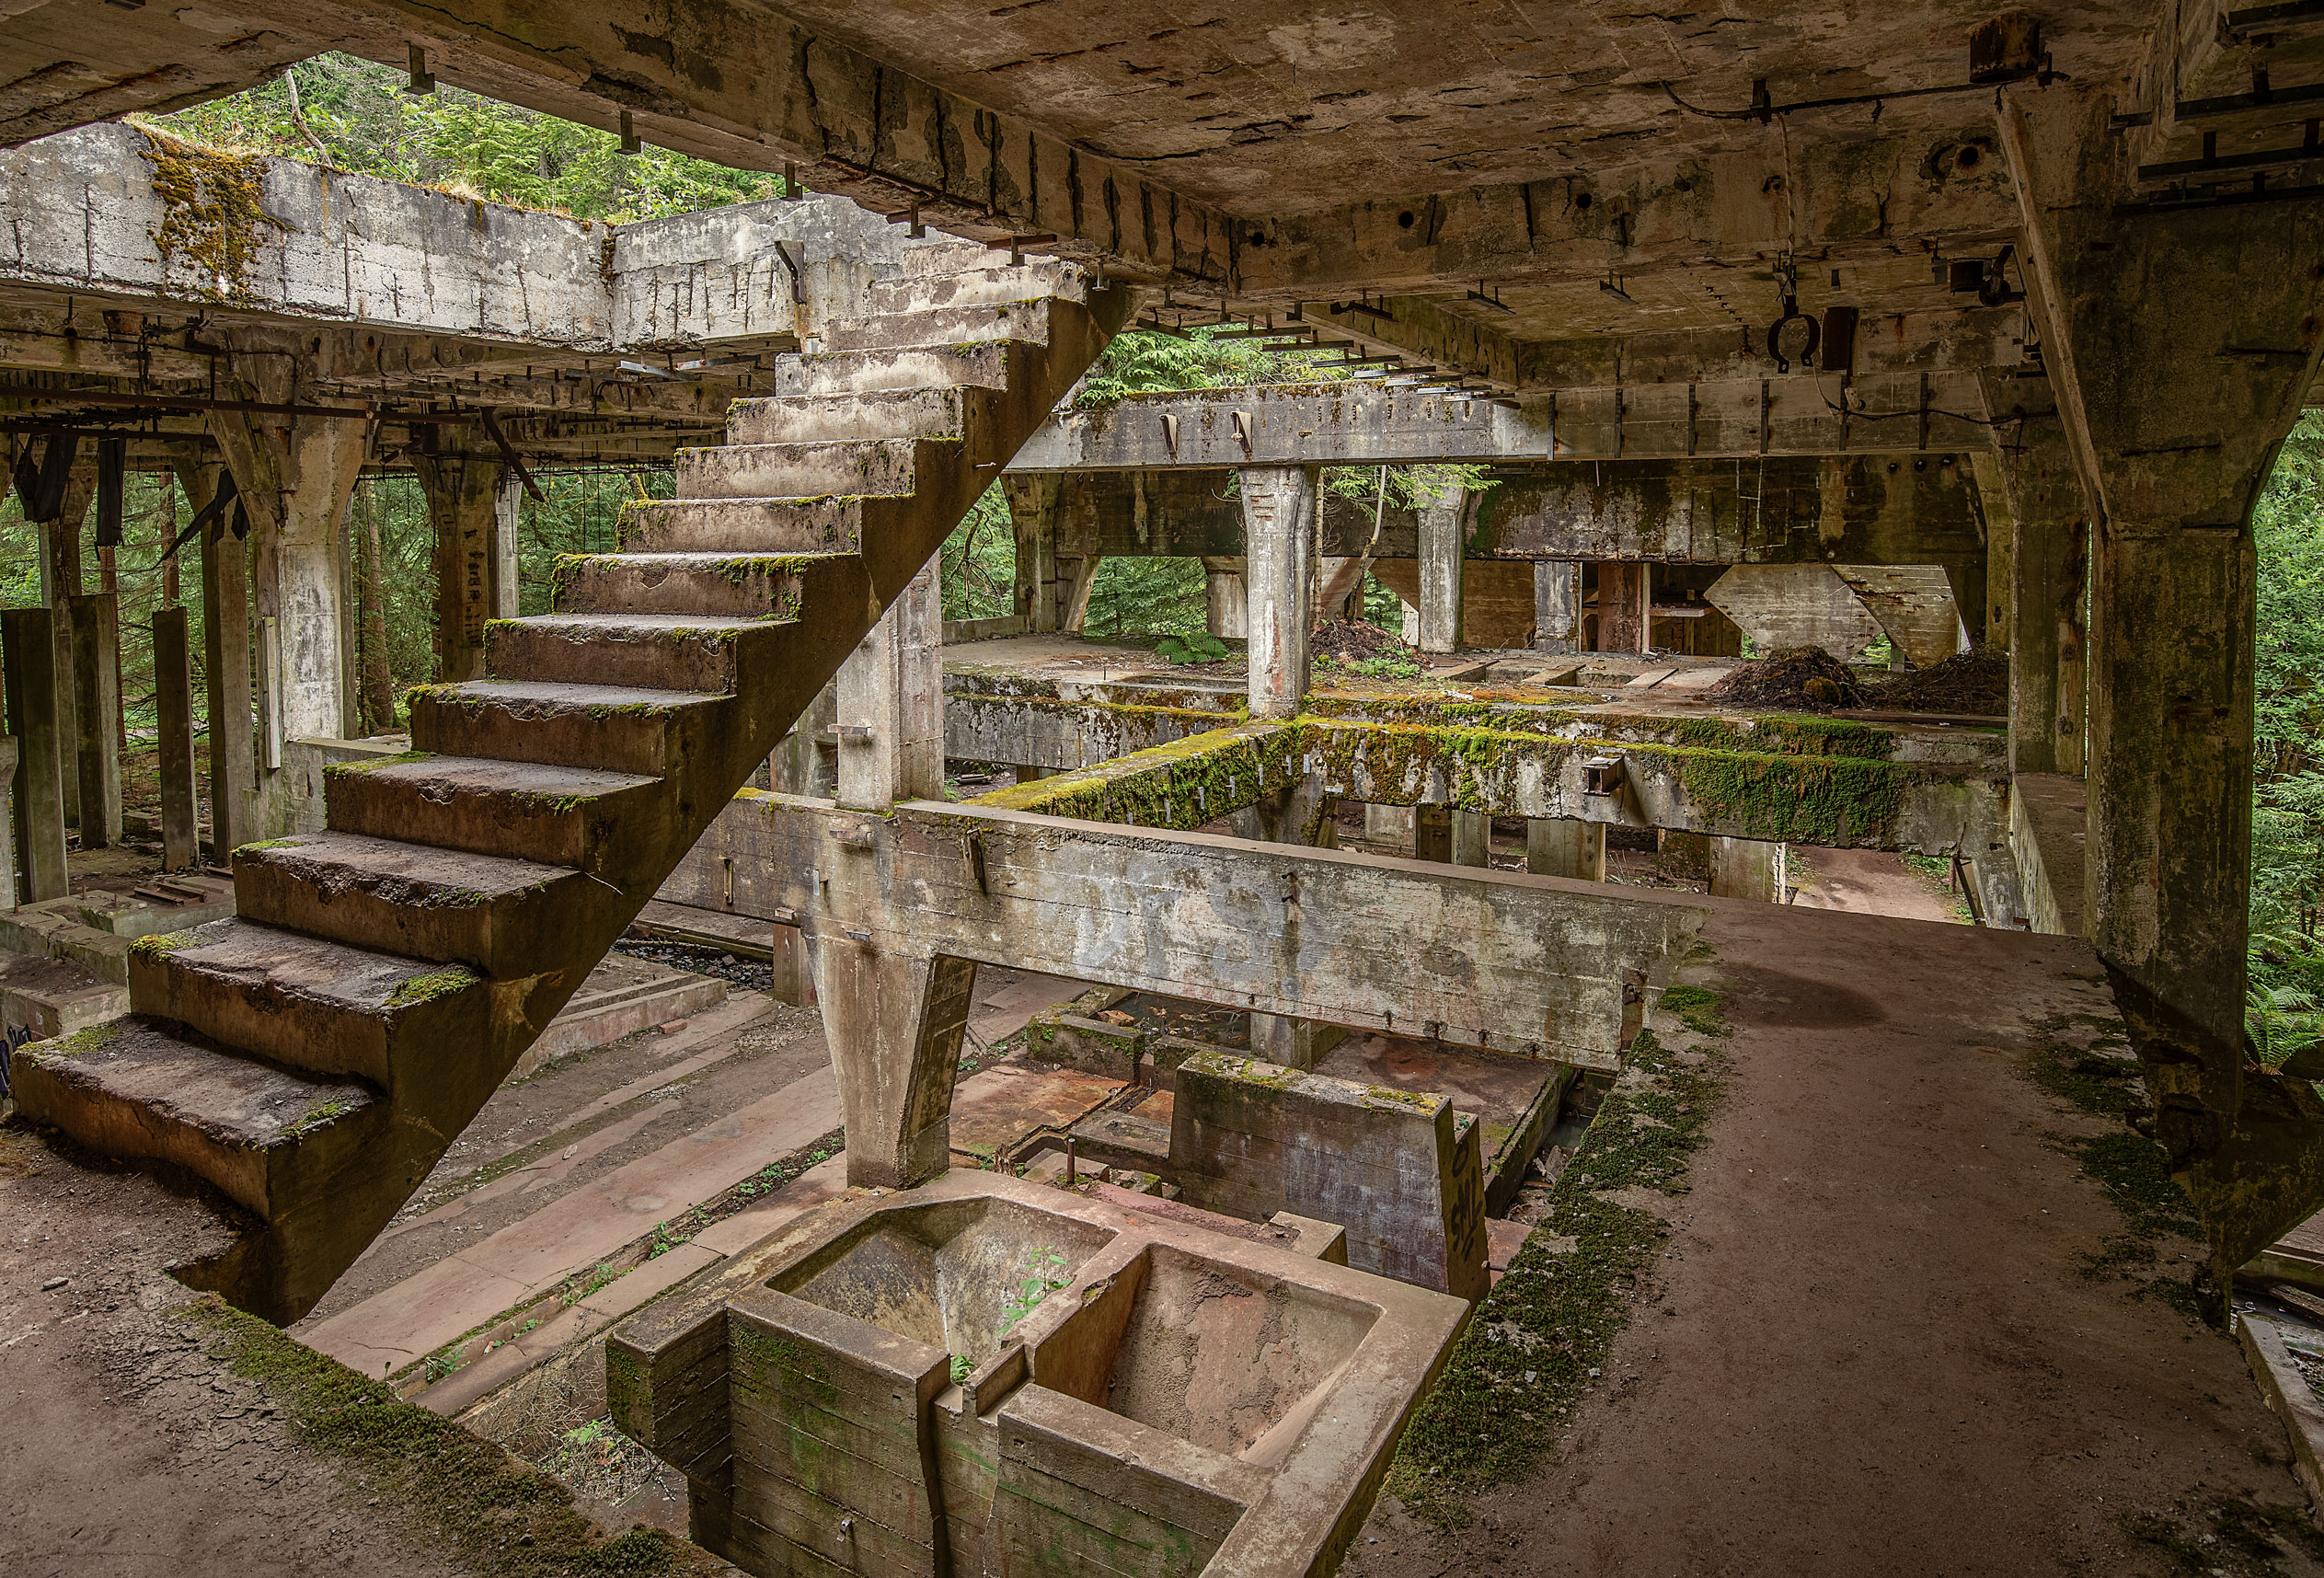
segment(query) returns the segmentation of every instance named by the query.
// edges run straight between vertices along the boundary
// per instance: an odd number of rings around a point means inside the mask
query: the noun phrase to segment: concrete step
[[[487,628],[488,662],[494,677],[521,682],[572,682],[719,693],[734,691],[750,648],[779,638],[788,622],[654,614],[563,614],[491,622]]]
[[[777,396],[847,396],[877,391],[961,386],[1001,391],[1009,388],[1012,366],[1035,348],[1005,339],[841,351],[786,359],[776,367],[774,380]]]
[[[681,450],[675,457],[676,494],[681,499],[739,497],[816,497],[834,494],[910,494],[915,490],[915,460],[921,442],[909,437],[822,442],[734,444],[718,448]]]
[[[373,764],[345,764],[325,769],[327,824],[332,831],[411,840],[442,848],[588,870],[599,870],[606,841],[618,837],[624,821],[650,814],[666,790],[659,777],[533,763],[414,754]]]
[[[436,754],[581,767],[654,777],[666,777],[685,761],[689,751],[726,724],[737,704],[730,695],[625,685],[488,680],[414,688],[410,695],[412,738],[417,749]]]
[[[822,343],[825,352],[959,345],[1011,340],[1031,343],[1047,343],[1049,317],[1049,297],[997,303],[955,303],[940,306],[923,305],[908,310],[892,310],[832,323],[824,331]]]
[[[639,502],[624,510],[617,542],[625,552],[672,553],[855,554],[862,549],[866,495],[836,494],[815,498],[779,497],[673,500]],[[909,495],[869,496],[890,504],[909,503]]]
[[[960,436],[965,427],[964,402],[970,392],[949,386],[874,391],[852,396],[792,396],[763,397],[739,401],[729,411],[728,439],[733,444],[826,443],[872,438],[933,438]]]
[[[244,847],[233,855],[238,911],[242,917],[359,947],[429,961],[472,965],[489,977],[511,979],[538,972],[542,961],[554,956],[604,889],[577,870],[344,833],[302,835]]]
[[[1047,298],[1059,298],[1078,303],[1087,296],[1087,275],[1053,263],[1008,266],[1004,258],[999,267],[966,268],[948,274],[873,281],[864,297],[869,316],[981,305],[1005,305]]]
[[[327,1185],[384,1126],[388,1111],[374,1090],[359,1082],[308,1077],[213,1048],[167,1024],[133,1017],[21,1050],[14,1058],[15,1093],[22,1117],[59,1129],[85,1146],[110,1156],[174,1164],[196,1174],[263,1219],[276,1220]]]
[[[237,918],[140,942],[131,954],[131,989],[138,1012],[179,1022],[215,1043],[240,1048],[310,1076],[362,1078],[395,1095],[399,1079],[456,1081],[488,1061],[494,1007],[490,984],[470,968],[384,953]]]
[[[809,577],[825,560],[845,556],[663,552],[560,556],[553,571],[553,601],[559,613],[694,616],[742,620],[797,619]]]

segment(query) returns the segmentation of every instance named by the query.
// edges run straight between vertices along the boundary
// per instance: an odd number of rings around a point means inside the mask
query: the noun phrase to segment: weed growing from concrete
[[[1607,1094],[1574,1157],[1551,1191],[1547,1210],[1501,1280],[1483,1300],[1447,1361],[1442,1380],[1415,1415],[1386,1483],[1413,1515],[1445,1530],[1463,1526],[1470,1515],[1463,1498],[1525,1476],[1556,1453],[1559,1437],[1605,1364],[1668,1228],[1655,1214],[1606,1198],[1626,1187],[1682,1194],[1689,1158],[1706,1141],[1705,1128],[1721,1096],[1726,1059],[1708,1048],[1682,1062],[1648,1030],[1629,1048],[1630,1077]],[[1696,986],[1666,991],[1662,1003],[1699,1034],[1725,1034],[1716,993]]]

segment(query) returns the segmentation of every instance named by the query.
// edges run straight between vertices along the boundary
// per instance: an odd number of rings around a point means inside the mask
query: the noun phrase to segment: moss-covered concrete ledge
[[[1522,729],[1383,724],[1305,716],[1288,722],[1215,731],[975,799],[970,804],[1101,823],[1186,830],[1202,827],[1313,774],[1328,794],[1381,804],[1444,804],[1491,815],[1556,818],[1812,845],[1982,855],[2003,839],[2007,812],[2002,783],[1973,770],[1902,763],[1849,754],[1748,751],[1698,744],[1607,743]],[[1583,764],[1609,753],[1623,763],[1622,782],[1613,793],[1588,793]],[[1719,720],[1697,737],[1727,743],[1758,738]],[[1770,731],[1777,743],[1813,738],[1809,731]]]
[[[975,806],[1101,823],[1190,831],[1219,820],[1302,779],[1307,769],[1303,759],[1306,731],[1296,723],[1255,723],[1197,734],[1076,771],[998,790],[965,802]]]
[[[946,757],[952,760],[1003,763],[1053,771],[1078,769],[1090,763],[1146,750],[1242,720],[1243,708],[1206,708],[1109,701],[1070,700],[1041,696],[996,696],[972,692],[949,692],[944,709]]]

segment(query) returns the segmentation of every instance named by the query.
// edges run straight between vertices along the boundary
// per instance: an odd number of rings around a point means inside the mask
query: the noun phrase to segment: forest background
[[[443,86],[426,96],[406,93],[403,74],[345,55],[324,55],[245,93],[155,120],[155,126],[197,142],[294,158],[501,202],[619,223],[778,196],[778,180],[651,147],[625,156],[615,135]],[[2270,1064],[2324,1039],[2324,419],[2309,413],[2288,439],[2253,516],[2259,573],[2250,985],[2248,1019],[2256,1054]],[[351,518],[356,548],[363,732],[396,728],[403,691],[432,677],[433,540],[423,500],[410,478],[377,475],[359,484]],[[1324,378],[1306,357],[1195,331],[1187,339],[1129,332],[1114,340],[1076,397],[1087,404],[1108,403],[1129,392]],[[542,478],[546,499],[522,506],[519,557],[522,612],[542,612],[556,556],[612,547],[616,518],[626,499],[668,492],[667,470],[550,470]],[[120,568],[122,692],[132,734],[153,728],[151,655],[144,632],[162,595],[161,547],[190,512],[172,482],[139,474],[130,487]],[[1098,637],[1188,635],[1204,628],[1204,579],[1199,560],[1116,558],[1103,562],[1091,593],[1087,629]],[[1008,614],[1015,544],[1007,504],[995,485],[944,546],[941,574],[948,618]],[[37,547],[13,496],[0,506],[0,599],[20,607],[40,598]],[[1326,487],[1356,497],[1408,504],[1438,467],[1327,471]],[[1367,581],[1366,616],[1393,626],[1399,605],[1385,586]],[[201,652],[199,598],[192,599],[193,651]]]

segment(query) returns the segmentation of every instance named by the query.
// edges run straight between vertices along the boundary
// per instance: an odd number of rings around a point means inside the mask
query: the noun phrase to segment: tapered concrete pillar
[[[1295,713],[1304,700],[1310,680],[1308,613],[1313,593],[1317,493],[1314,473],[1304,467],[1244,468],[1238,475],[1245,535],[1249,712],[1253,719],[1283,718]]]
[[[367,421],[215,413],[207,424],[236,481],[252,529],[254,615],[274,624],[261,649],[270,662],[259,681],[274,711],[269,742],[302,737],[341,738],[350,732],[347,711],[350,635],[350,565],[345,524],[350,500],[371,445]],[[258,399],[287,402],[297,370],[286,363],[260,370],[251,394]]]
[[[1231,559],[1209,558],[1205,559],[1206,626],[1207,632],[1222,639],[1241,639],[1247,635],[1248,603],[1240,560]]]
[[[1450,653],[1461,646],[1464,607],[1465,493],[1456,486],[1437,488],[1418,508],[1418,540],[1420,588],[1420,649],[1427,653]]]
[[[1531,819],[1527,824],[1526,868],[1529,873],[1593,881],[1605,881],[1605,825],[1571,819]]]
[[[859,925],[889,903],[879,856],[836,845],[823,885],[826,913],[810,918],[815,989],[843,1097],[850,1183],[900,1188],[938,1175],[949,1166],[949,1116],[953,1078],[975,976],[973,963],[906,952],[901,939],[876,936]],[[841,667],[835,688],[839,803],[869,812],[886,811],[900,800],[943,797],[941,603],[937,563],[930,561]]]
[[[931,559],[844,663],[837,677],[834,712],[838,751],[836,800],[845,806],[882,812],[903,800],[943,798],[943,700],[941,662],[941,604],[937,562]]]
[[[1612,653],[1643,654],[1651,649],[1651,567],[1643,563],[1604,561],[1597,565],[1597,623],[1595,651]]]
[[[1577,561],[1544,560],[1534,563],[1535,600],[1535,649],[1548,654],[1571,654],[1582,651],[1582,593],[1581,564]]]
[[[80,838],[84,850],[118,846],[121,835],[121,720],[117,601],[114,595],[100,593],[70,596],[73,633],[75,747],[74,766],[79,781]]]
[[[2087,708],[2085,612],[2090,538],[2088,509],[2047,380],[2005,379],[1990,375],[1985,380],[1988,409],[2005,426],[2000,449],[1976,465],[1990,536],[2005,533],[2009,537],[2008,621],[2010,646],[2009,749],[2013,772],[2080,775],[2084,769]]]
[[[456,683],[484,678],[486,669],[485,629],[495,615],[496,546],[502,468],[498,457],[457,447],[448,437],[437,455],[415,456],[415,471],[427,500],[435,537],[437,670],[441,682]]]
[[[255,752],[247,546],[235,527],[247,528],[247,511],[232,505],[203,528],[201,538],[212,817],[211,861],[221,865],[235,847],[254,838],[254,809],[258,787]],[[221,484],[221,467],[209,466],[181,469],[179,480],[197,513],[211,504]]]
[[[1452,864],[1481,868],[1490,866],[1490,816],[1455,809],[1451,816]]]
[[[2105,962],[2157,1103],[2156,1136],[2203,1220],[2223,1295],[2232,1271],[2324,1202],[2324,1106],[2309,1083],[2257,1073],[2244,1050],[2254,691],[2255,561],[2249,517],[2275,450],[2318,376],[2319,312],[2324,312],[2324,199],[2299,188],[2274,202],[2172,207],[2136,202],[2136,151],[2114,127],[2122,105],[2089,87],[2005,88],[1996,124],[2019,196],[2029,288],[2061,426],[2094,522],[2088,653],[2087,911],[2089,939]]]
[[[198,865],[196,764],[193,742],[191,673],[188,613],[181,605],[156,610],[152,625],[158,735],[158,772],[164,870],[184,870]]]
[[[1711,893],[1716,896],[1780,903],[1783,895],[1785,847],[1779,843],[1716,836],[1710,840]]]
[[[52,609],[33,608],[0,610],[0,670],[4,670],[8,733],[16,739],[18,753],[13,799],[15,838],[24,879],[18,886],[19,903],[63,897],[70,891],[63,794],[63,748]]]

